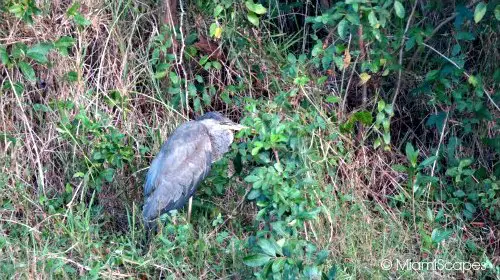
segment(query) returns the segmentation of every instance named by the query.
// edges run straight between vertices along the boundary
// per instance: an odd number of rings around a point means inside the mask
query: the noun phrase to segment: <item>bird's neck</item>
[[[218,160],[222,158],[225,153],[229,151],[229,148],[233,140],[233,135],[230,131],[226,130],[211,130],[213,131],[209,131],[209,136],[211,141],[212,149],[212,162],[218,161]]]

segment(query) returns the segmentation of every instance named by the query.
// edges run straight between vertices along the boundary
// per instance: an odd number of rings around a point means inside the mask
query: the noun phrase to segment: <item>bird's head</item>
[[[207,128],[213,149],[212,154],[212,162],[219,160],[223,155],[225,153],[229,151],[229,148],[234,139],[234,132],[243,129],[247,127],[236,123],[225,117],[221,114],[217,112],[209,112],[196,119],[196,122],[200,122]]]
[[[200,121],[212,128],[212,129],[221,130],[238,131],[247,127],[234,122],[229,119],[218,112],[209,112],[197,118],[196,121]]]

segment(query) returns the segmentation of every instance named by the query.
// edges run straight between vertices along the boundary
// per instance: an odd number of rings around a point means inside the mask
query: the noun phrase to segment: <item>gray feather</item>
[[[197,187],[210,171],[212,159],[212,150],[210,138],[207,129],[203,124],[196,122],[188,122],[176,129],[162,147],[160,152],[153,161],[147,176],[144,190],[145,200],[145,204],[143,210],[143,217],[145,221],[149,221],[153,220],[163,213],[182,207],[193,194]]]

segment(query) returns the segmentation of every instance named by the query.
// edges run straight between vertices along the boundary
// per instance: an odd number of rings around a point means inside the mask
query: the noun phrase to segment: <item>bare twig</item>
[[[444,119],[442,130],[441,128],[441,133],[440,138],[437,149],[435,155],[436,159],[434,161],[431,172],[431,177],[433,177],[435,172],[435,170],[437,163],[437,157],[439,153],[440,149],[441,146],[444,139],[446,125],[447,125],[449,115],[449,111],[447,111],[445,121]],[[430,190],[431,184],[429,181],[428,186],[428,190]],[[428,191],[427,198],[429,197],[430,191]]]
[[[458,69],[462,70],[464,74],[467,78],[470,78],[472,76],[469,74],[455,62],[437,50],[431,46],[425,43],[422,44],[435,52],[446,60],[452,64]],[[488,91],[483,87],[483,91],[489,100],[496,109],[500,112],[500,108],[499,107],[494,101],[491,97]]]
[[[334,231],[334,227],[333,220],[330,213],[329,209],[323,204],[322,200],[315,190],[313,190],[318,202],[322,207],[330,224],[330,234],[328,243],[330,244],[332,242]]]
[[[93,269],[88,266],[82,264],[76,261],[62,256],[58,256],[57,254],[49,254],[45,256],[45,258],[50,259],[57,259],[62,260],[67,263],[70,263],[79,268],[87,271],[91,271]],[[125,274],[118,272],[114,271],[102,272],[100,270],[99,275],[106,277],[107,275],[107,277],[111,276],[119,278],[129,278],[135,276],[130,274]]]
[[[430,35],[426,37],[427,38],[423,41],[426,43],[437,34],[438,31],[443,27],[450,22],[455,19],[458,14],[459,13],[453,13],[453,14],[444,20],[434,28]],[[420,47],[414,54],[411,59],[408,65],[407,69],[410,69],[414,62],[417,58],[421,51]],[[465,7],[470,8],[472,7],[481,1],[482,0],[476,0]]]
[[[0,218],[0,221],[5,222],[11,223],[23,226],[29,229],[29,231],[35,231],[37,233],[41,233],[40,231],[35,228],[21,222],[9,219],[4,219]]]
[[[360,57],[360,55],[358,55],[355,60],[353,66],[348,82],[344,91],[345,91],[345,94],[341,105],[342,115],[345,116],[347,99],[348,97],[349,90],[352,80],[354,74],[356,69],[356,66]]]
[[[342,71],[341,80],[341,85],[339,93],[342,94],[343,89],[344,91],[343,85],[344,87],[344,80],[346,69],[348,67],[343,67]],[[344,95],[344,99],[341,106],[341,112],[343,116],[345,113],[345,107],[344,109],[346,98],[347,100],[347,90],[346,90]],[[350,50],[350,47],[352,36],[350,33],[348,43],[347,50]]]
[[[179,59],[177,63],[183,74],[184,82],[185,97],[186,103],[186,116],[190,115],[189,114],[189,103],[187,74],[185,69],[183,65],[183,55],[185,47],[185,42],[183,32],[183,21],[185,13],[183,6],[183,2],[184,1],[180,0],[180,3],[179,3],[181,11],[180,18],[180,25],[179,29],[181,37],[181,46],[180,55]]]
[[[458,14],[459,13],[454,13],[449,17],[447,18],[435,27],[431,34],[423,41],[427,43],[440,29],[448,23],[452,21]],[[467,8],[470,8],[480,2],[482,0],[476,0],[471,3],[472,4],[467,5]],[[418,2],[417,0],[416,2]]]
[[[207,238],[209,238],[214,235],[217,231],[221,229],[223,225],[225,225],[228,221],[232,219],[234,214],[236,214],[238,210],[243,204],[247,197],[247,196],[251,189],[251,186],[248,186],[245,193],[242,197],[236,206],[231,212],[227,218],[216,228],[210,232],[207,236]]]
[[[10,83],[15,97],[19,107],[22,113],[22,117],[25,127],[26,131],[30,137],[32,143],[31,143],[35,152],[36,162],[38,169],[38,181],[41,187],[43,194],[46,195],[45,190],[43,167],[40,159],[40,155],[37,144],[35,140],[34,133],[26,114],[23,107],[17,91],[11,78],[8,70],[4,70]]]
[[[308,27],[307,21],[304,21],[303,32],[302,52],[303,53],[305,53],[305,51],[307,40],[307,35],[308,31],[307,27]],[[308,14],[308,10],[310,2],[310,0],[307,0],[305,6],[305,12],[306,16]]]
[[[392,101],[393,109],[400,89],[402,73],[402,68],[403,58],[404,46],[406,38],[406,34],[408,31],[412,21],[416,8],[418,1],[419,0],[415,0],[411,13],[409,17],[403,34],[401,39],[399,55],[399,59],[398,63],[400,66],[400,68],[398,72],[398,77],[396,89]]]

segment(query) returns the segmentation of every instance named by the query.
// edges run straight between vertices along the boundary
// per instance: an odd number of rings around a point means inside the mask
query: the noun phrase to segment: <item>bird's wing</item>
[[[158,214],[182,207],[189,198],[194,192],[202,180],[208,175],[211,165],[212,149],[210,139],[207,130],[204,125],[197,122],[189,122],[176,129],[163,146],[160,152],[153,162],[147,175],[144,192],[145,196],[145,203],[143,211],[144,219],[149,220],[156,218]]]

